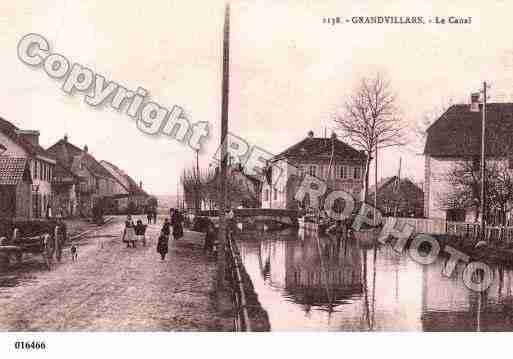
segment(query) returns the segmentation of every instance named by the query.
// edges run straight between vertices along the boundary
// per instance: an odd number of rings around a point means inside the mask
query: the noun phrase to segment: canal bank
[[[433,235],[441,245],[441,249],[443,252],[445,246],[450,246],[469,256],[469,260],[474,261],[479,261],[489,265],[498,265],[510,268],[513,268],[513,244],[504,242],[485,242],[475,238],[446,235]]]
[[[339,247],[331,237],[302,236],[292,231],[279,233],[260,233],[239,242],[242,260],[261,304],[268,314],[271,331],[506,331],[513,330],[513,271],[503,266],[493,266],[495,280],[487,291],[482,293],[473,292],[466,287],[461,279],[464,265],[457,265],[450,279],[441,274],[447,260],[440,258],[430,265],[422,265],[415,262],[406,254],[398,254],[388,245],[369,246],[361,247],[355,242],[342,243]]]

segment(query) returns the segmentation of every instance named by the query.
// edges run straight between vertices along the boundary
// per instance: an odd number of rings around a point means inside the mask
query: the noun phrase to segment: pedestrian
[[[164,261],[167,253],[168,253],[168,244],[169,236],[164,233],[164,228],[163,228],[160,235],[158,240],[157,251],[161,256],[161,260]]]
[[[171,224],[173,227],[173,236],[175,240],[179,239],[183,237],[183,217],[181,213],[177,210],[173,210],[172,212],[171,219]]]
[[[171,233],[170,225],[171,227],[171,225],[168,218],[165,218],[164,223],[162,228],[162,232],[169,237]]]
[[[135,236],[134,223],[133,223],[131,215],[127,215],[127,218],[125,222],[125,227],[124,229],[122,241],[126,243],[127,243],[127,247],[128,249],[131,245],[135,248]]]
[[[213,252],[214,244],[217,238],[217,232],[215,227],[212,221],[209,220],[207,227],[206,236],[205,234],[204,249],[205,253],[212,252]]]
[[[134,229],[135,233],[136,241],[141,241],[144,247],[145,245],[146,247],[146,240],[145,233],[147,226],[142,223],[142,220],[139,220],[138,219],[137,224]]]
[[[147,213],[147,223],[150,224],[151,224],[153,216],[152,212],[149,210]]]
[[[226,212],[227,225],[227,229],[229,233],[234,231],[235,225],[235,221],[234,219],[235,215],[233,209],[228,208]]]
[[[152,213],[153,217],[153,221],[155,225],[157,221],[157,212],[155,208]]]

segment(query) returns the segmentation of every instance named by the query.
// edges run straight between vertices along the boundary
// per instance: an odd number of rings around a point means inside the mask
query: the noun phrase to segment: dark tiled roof
[[[365,155],[344,142],[337,139],[325,138],[308,137],[287,149],[273,158],[273,160],[284,159],[299,159],[307,157],[307,158],[319,156],[331,156],[332,148],[332,141],[334,141],[334,157],[338,159],[348,159],[364,161],[365,159]]]
[[[451,106],[443,115],[428,128],[424,154],[436,157],[456,157],[479,156],[481,151],[481,143],[482,111],[478,112],[470,112],[470,106],[460,104]],[[486,152],[488,156],[502,156],[506,153],[511,153],[511,149],[513,144],[513,103],[489,103],[486,108]]]
[[[32,144],[32,143],[24,139],[23,139],[21,135],[17,133],[18,127],[17,127],[8,121],[0,117],[0,131],[6,134],[7,138],[8,137],[20,146],[32,156],[40,156],[55,160],[55,158],[47,151],[39,145]]]
[[[384,189],[388,188],[391,186],[396,186],[397,176],[390,176],[392,177],[388,177],[381,179],[378,183],[378,194]],[[400,188],[404,190],[406,188],[411,188],[418,192],[422,192],[422,189],[408,178],[402,178],[400,181]],[[376,186],[374,185],[370,187],[369,188],[369,195],[373,194],[375,191]]]
[[[0,156],[0,185],[17,185],[24,179],[31,183],[30,175],[26,158],[17,158],[5,156]]]
[[[64,139],[63,138],[46,150],[53,155],[61,165],[70,170],[72,167],[73,161],[75,157],[82,156],[85,162],[85,166],[95,175],[100,177],[104,177],[112,179],[116,179],[92,156],[92,155],[82,150],[76,146]]]

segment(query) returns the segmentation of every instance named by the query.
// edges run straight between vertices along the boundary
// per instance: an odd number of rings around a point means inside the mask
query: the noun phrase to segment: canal
[[[238,243],[243,263],[252,281],[262,307],[267,311],[272,331],[509,331],[513,330],[513,319],[512,272],[503,268],[494,267],[494,284],[485,292],[480,294],[467,289],[460,278],[464,267],[457,267],[452,277],[448,278],[441,275],[445,260],[441,259],[433,264],[425,266],[415,262],[406,255],[398,254],[388,246],[373,246],[361,247],[356,243],[342,243],[339,249],[333,238],[307,235],[293,231],[246,235]]]

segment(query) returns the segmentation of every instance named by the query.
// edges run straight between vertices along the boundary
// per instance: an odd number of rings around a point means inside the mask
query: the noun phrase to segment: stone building
[[[308,203],[299,203],[295,198],[296,193],[305,175],[308,174],[324,181],[330,190],[342,190],[348,192],[359,202],[363,188],[364,171],[366,158],[364,153],[357,150],[339,139],[334,135],[330,138],[314,137],[314,133],[310,131],[307,137],[276,156],[269,163],[269,170],[262,187],[262,208],[268,208],[293,209],[308,206]],[[332,161],[332,166],[330,171],[330,161]]]
[[[383,215],[401,217],[423,217],[424,205],[424,194],[422,189],[416,184],[408,178],[403,178],[399,179],[397,175],[385,178],[378,182],[377,201],[377,206]],[[376,186],[369,187],[369,199],[373,199]]]
[[[32,211],[31,204],[32,180],[29,167],[29,160],[25,158],[4,156],[0,156],[0,218],[25,219],[30,219]]]
[[[124,171],[117,166],[107,161],[103,160],[99,163],[117,180],[116,193],[113,197],[116,206],[116,210],[123,213],[130,212],[141,212],[145,210],[149,196],[142,188],[142,182],[138,184]]]
[[[117,181],[89,152],[87,145],[81,149],[69,142],[67,136],[63,138],[46,150],[57,159],[58,164],[71,173],[78,179],[75,192],[77,204],[76,209],[77,214],[84,216],[91,216],[93,206],[106,199],[115,195],[119,189],[119,185]],[[70,190],[69,195],[69,202],[73,202],[72,193]]]
[[[3,156],[14,158],[22,158],[26,160],[31,174],[31,195],[28,202],[31,209],[30,213],[30,217],[39,218],[45,216],[49,207],[52,203],[52,183],[53,173],[55,169],[56,161],[52,154],[40,146],[39,141],[39,132],[34,130],[22,130],[4,119],[0,118],[0,143],[6,148],[2,155]]]
[[[477,112],[470,112],[470,105],[461,104],[452,106],[433,123],[427,130],[427,137],[424,151],[425,161],[424,202],[424,216],[431,218],[439,218],[458,221],[476,221],[476,207],[471,205],[458,207],[450,206],[445,202],[453,189],[448,180],[448,176],[457,164],[463,162],[471,163],[475,169],[476,178],[480,178],[481,138],[482,122],[482,105]],[[513,103],[491,103],[486,105],[486,164],[499,163],[506,169],[513,169],[512,153],[513,135]]]

